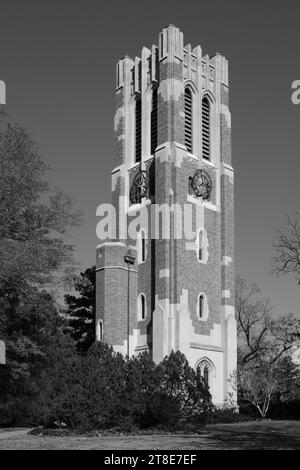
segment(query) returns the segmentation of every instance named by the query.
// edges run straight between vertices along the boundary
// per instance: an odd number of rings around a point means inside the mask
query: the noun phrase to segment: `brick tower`
[[[131,58],[126,56],[118,62],[116,73],[116,110],[114,119],[115,153],[112,174],[112,205],[117,218],[97,248],[96,326],[98,339],[113,345],[115,350],[132,355],[147,349],[157,363],[173,350],[179,350],[185,354],[190,363],[209,383],[214,403],[223,405],[233,392],[231,377],[236,367],[236,323],[234,311],[234,175],[231,163],[231,120],[228,95],[228,64],[226,58],[217,53],[212,57],[202,54],[201,47],[183,46],[183,35],[177,27],[170,25],[159,34],[159,46],[142,49],[141,57]],[[126,254],[136,258],[134,264],[129,264]]]

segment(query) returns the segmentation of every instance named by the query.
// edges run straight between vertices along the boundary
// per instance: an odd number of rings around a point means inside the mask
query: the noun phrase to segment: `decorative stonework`
[[[136,204],[141,203],[142,198],[147,196],[148,189],[149,185],[149,176],[147,172],[145,171],[139,171],[135,176],[132,183],[130,190],[130,200],[132,204]]]
[[[212,182],[210,177],[206,171],[201,169],[199,169],[194,173],[191,184],[193,191],[197,198],[198,197],[202,197],[203,200],[208,200],[210,197],[212,189]]]

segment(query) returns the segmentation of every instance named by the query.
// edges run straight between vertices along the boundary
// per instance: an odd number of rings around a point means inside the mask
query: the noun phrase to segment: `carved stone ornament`
[[[201,169],[197,169],[199,170],[196,170],[193,176],[191,184],[193,191],[196,197],[202,197],[204,201],[205,200],[208,200],[211,194],[212,188],[212,182],[210,177],[207,172]]]
[[[142,198],[147,196],[147,193],[149,185],[149,176],[147,172],[148,171],[140,170],[135,176],[132,183],[130,191],[130,200],[132,204],[142,203],[141,202]]]

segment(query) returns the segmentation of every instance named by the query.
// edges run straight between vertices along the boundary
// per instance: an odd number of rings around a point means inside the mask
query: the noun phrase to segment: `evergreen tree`
[[[95,282],[96,276],[95,265],[81,273],[79,278],[75,281],[75,290],[80,295],[65,295],[65,301],[67,305],[67,316],[70,334],[76,342],[79,353],[86,353],[95,340]]]

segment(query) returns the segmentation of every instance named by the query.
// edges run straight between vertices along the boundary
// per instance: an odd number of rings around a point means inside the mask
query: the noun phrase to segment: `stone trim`
[[[190,345],[191,348],[196,349],[210,350],[213,351],[222,352],[223,354],[223,348],[218,346],[210,345],[206,345],[198,343],[191,342]]]
[[[150,349],[148,345],[144,345],[140,346],[136,346],[135,348],[135,351],[139,351],[148,350]]]
[[[97,267],[96,271],[99,271],[107,269],[119,269],[123,270],[137,273],[137,270],[133,269],[131,269],[129,270],[128,268],[120,266],[106,266],[98,268]]]

